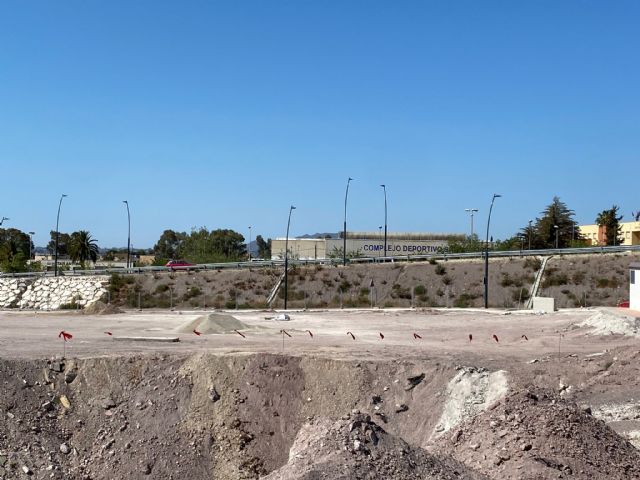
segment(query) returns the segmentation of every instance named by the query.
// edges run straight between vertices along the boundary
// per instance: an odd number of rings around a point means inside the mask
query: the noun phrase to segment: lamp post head
[[[386,189],[386,185],[384,184],[379,185],[384,189]]]
[[[63,194],[62,193],[61,198],[64,198],[68,196],[67,194]]]
[[[493,196],[494,200],[495,198],[499,198],[503,196],[500,194],[495,194],[494,192]]]
[[[348,182],[353,181],[351,180],[355,180],[351,177],[348,177]]]
[[[30,231],[32,232],[28,232],[29,234],[30,235],[34,235],[36,233],[34,232]]]
[[[127,200],[123,200],[123,203],[128,204],[128,201]]]
[[[294,210],[297,208],[295,206],[291,205],[290,210]]]

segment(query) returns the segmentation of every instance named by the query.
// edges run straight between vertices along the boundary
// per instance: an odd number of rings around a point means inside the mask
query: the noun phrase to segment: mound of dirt
[[[607,335],[618,334],[622,335],[640,337],[640,319],[631,316],[605,311],[600,311],[579,324],[578,325],[582,327],[594,327],[590,334],[595,335]]]
[[[99,300],[88,305],[83,309],[83,313],[87,314],[98,315],[105,315],[123,313],[123,311],[116,306],[112,304],[106,304]]]
[[[488,410],[455,429],[438,443],[436,450],[452,454],[454,458],[494,479],[539,479],[544,478],[619,479],[640,478],[640,452],[606,425],[575,405],[565,401],[553,393],[522,391],[506,397]]]
[[[221,334],[230,333],[236,330],[241,330],[249,328],[247,325],[230,315],[226,314],[212,313],[212,314],[200,316],[178,327],[175,331],[181,333],[191,333],[194,329],[204,334]]]
[[[459,367],[458,373],[449,383],[447,387],[447,397],[441,417],[432,434],[432,438],[437,438],[460,423],[484,411],[497,400],[505,395],[508,389],[508,382],[504,371],[490,372],[483,368],[467,367]]]
[[[350,415],[345,416],[340,420],[335,422],[325,419],[306,424],[301,428],[290,451],[289,463],[264,478],[270,480],[308,480],[324,478],[331,479],[377,479],[398,480],[412,478],[445,480],[454,479],[483,479],[487,477],[477,473],[450,458],[430,454],[422,449],[411,446],[401,439],[389,434],[374,422],[368,415],[355,411]]]

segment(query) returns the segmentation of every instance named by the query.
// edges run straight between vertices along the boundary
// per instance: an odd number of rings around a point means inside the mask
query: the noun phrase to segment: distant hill
[[[295,237],[297,238],[306,239],[311,239],[332,238],[340,238],[340,234],[338,233],[316,233],[312,234],[307,234]]]

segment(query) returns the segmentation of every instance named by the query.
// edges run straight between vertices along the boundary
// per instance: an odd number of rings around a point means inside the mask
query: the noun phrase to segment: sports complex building
[[[460,240],[464,239],[465,235],[461,234],[407,233],[387,233],[386,255],[384,251],[384,234],[377,232],[347,232],[346,249],[347,257],[384,257],[422,255],[447,251],[449,239]],[[332,237],[330,238],[289,238],[288,242],[289,258],[304,260],[318,260],[334,258],[342,258],[344,238]],[[272,240],[272,259],[284,259],[286,238],[277,238]]]

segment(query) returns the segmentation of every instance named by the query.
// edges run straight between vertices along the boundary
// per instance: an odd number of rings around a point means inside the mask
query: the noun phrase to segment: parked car
[[[170,268],[171,270],[188,269],[195,267],[195,264],[190,263],[184,260],[169,260],[171,261],[167,262],[165,266]]]

